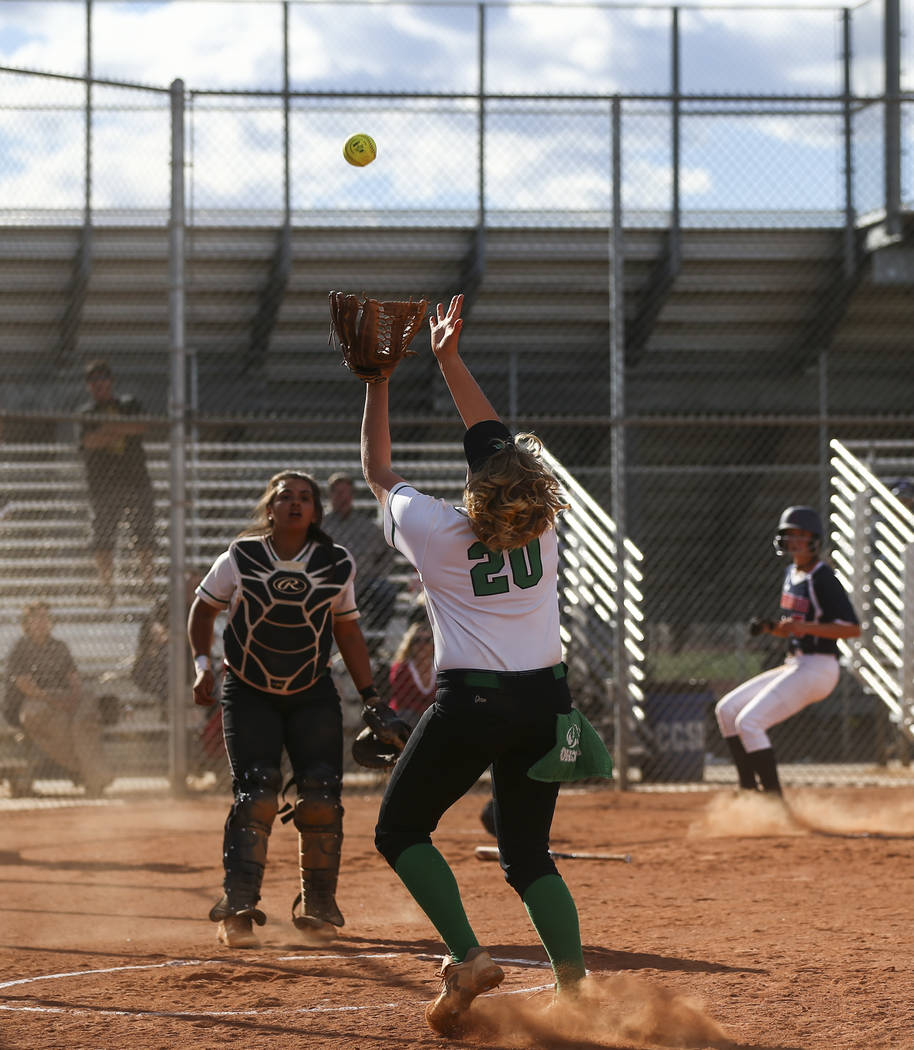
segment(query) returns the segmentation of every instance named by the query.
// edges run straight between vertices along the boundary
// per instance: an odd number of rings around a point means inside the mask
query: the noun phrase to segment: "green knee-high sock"
[[[455,962],[462,962],[470,949],[479,945],[478,941],[470,925],[462,903],[458,886],[450,867],[436,848],[430,844],[420,843],[407,848],[397,859],[394,870],[439,933]]]
[[[567,990],[574,987],[586,974],[583,958],[577,910],[573,899],[563,879],[557,875],[545,875],[533,882],[523,895],[523,902],[552,964],[559,990]]]

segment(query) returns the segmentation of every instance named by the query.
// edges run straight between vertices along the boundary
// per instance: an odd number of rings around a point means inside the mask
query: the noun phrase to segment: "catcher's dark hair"
[[[314,508],[314,517],[307,533],[307,540],[325,544],[333,544],[333,539],[322,530],[323,510],[320,488],[316,480],[305,472],[293,470],[282,470],[270,478],[253,511],[251,524],[239,533],[237,538],[252,536],[269,536],[272,532],[272,522],[269,514],[270,508],[282,482],[294,480],[304,481],[310,486]]]
[[[541,460],[542,441],[532,433],[521,433],[499,450],[488,456],[477,471],[471,471],[465,490],[465,505],[474,534],[491,550],[510,550],[522,547],[554,525],[558,514],[569,505],[563,499],[559,483]]]

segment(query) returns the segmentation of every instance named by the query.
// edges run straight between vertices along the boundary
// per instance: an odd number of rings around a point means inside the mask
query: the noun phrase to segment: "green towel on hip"
[[[537,781],[556,782],[574,781],[594,777],[611,777],[613,768],[611,758],[601,738],[586,717],[574,708],[570,713],[556,715],[556,745],[527,771],[528,777]]]

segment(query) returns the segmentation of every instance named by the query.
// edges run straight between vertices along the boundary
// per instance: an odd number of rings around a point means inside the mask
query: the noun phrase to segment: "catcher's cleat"
[[[259,947],[260,942],[253,931],[253,921],[250,916],[242,915],[231,915],[218,922],[217,933],[218,939],[229,948],[250,948]]]
[[[310,886],[306,905],[307,912],[296,916],[296,910],[302,903],[302,894],[297,895],[292,906],[292,922],[305,936],[305,940],[313,940],[319,944],[328,943],[336,937],[338,928],[346,923],[337,905],[333,894],[315,892]]]
[[[265,913],[252,905],[233,906],[226,894],[220,899],[209,912],[210,920],[216,922],[231,917],[242,917],[250,919],[259,926],[265,925],[266,921]]]
[[[438,996],[426,1009],[426,1021],[432,1030],[446,1036],[459,1035],[465,1024],[465,1016],[474,998],[478,995],[497,987],[504,979],[504,972],[492,959],[487,951],[480,947],[473,947],[467,954],[463,962],[445,961],[440,971],[436,975],[443,979],[444,985]]]
[[[338,934],[338,927],[322,919],[312,916],[303,915],[293,917],[293,923],[302,935],[302,939],[306,946],[321,947],[328,945],[334,941]]]

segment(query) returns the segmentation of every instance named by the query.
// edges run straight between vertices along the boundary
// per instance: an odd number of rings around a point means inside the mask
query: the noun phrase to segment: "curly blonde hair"
[[[540,458],[543,443],[533,433],[517,434],[513,443],[489,456],[477,471],[471,473],[466,485],[464,502],[473,532],[491,550],[512,550],[522,547],[554,525],[558,513],[567,508],[558,481],[546,468]]]

